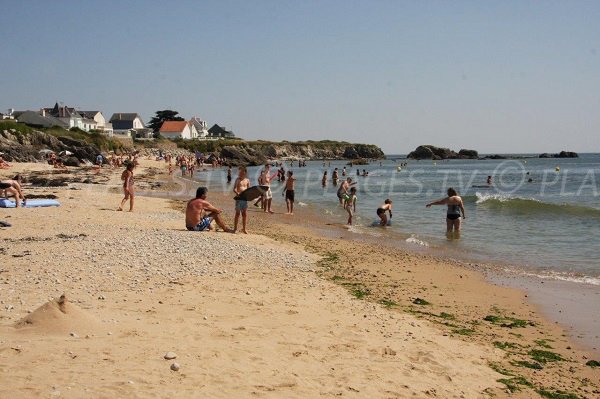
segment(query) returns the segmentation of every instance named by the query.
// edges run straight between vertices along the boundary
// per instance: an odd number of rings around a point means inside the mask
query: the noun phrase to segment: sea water
[[[600,154],[583,154],[578,158],[538,158],[532,155],[518,155],[505,160],[466,160],[424,161],[407,160],[400,156],[388,155],[386,160],[359,166],[349,166],[346,161],[306,161],[306,167],[298,168],[298,162],[283,161],[285,170],[292,170],[296,179],[296,207],[307,207],[323,217],[323,224],[344,226],[348,215],[339,204],[336,193],[342,178],[351,177],[356,182],[358,202],[354,225],[350,231],[358,237],[375,237],[388,243],[423,249],[462,259],[502,264],[524,273],[547,277],[600,285]],[[447,187],[454,187],[463,198],[466,214],[460,238],[446,235],[446,206],[424,207],[429,202],[446,197]],[[226,169],[222,168],[198,173],[197,178],[206,182],[211,190],[230,191],[232,186],[226,184]],[[393,200],[393,225],[386,227],[372,227],[377,218],[376,210],[386,199]],[[282,195],[283,184],[275,180],[272,184],[275,210],[286,209]],[[248,169],[251,182],[256,182],[261,167],[253,167]],[[336,187],[331,179],[334,168],[338,168],[340,179]],[[327,184],[323,187],[321,183],[324,171],[328,172]],[[492,176],[492,186],[486,186],[487,176]],[[347,173],[346,177],[341,176],[344,166]],[[361,176],[365,170],[369,176]]]

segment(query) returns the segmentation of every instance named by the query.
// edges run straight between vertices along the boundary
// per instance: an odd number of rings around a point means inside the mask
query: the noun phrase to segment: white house
[[[206,139],[209,135],[208,129],[207,126],[207,122],[197,117],[192,117],[190,121],[191,125],[192,123],[196,129],[198,133],[197,138],[201,140]]]
[[[198,134],[196,128],[193,123],[186,121],[164,121],[159,131],[160,135],[166,138],[175,139],[173,138],[193,139],[197,138]]]
[[[109,136],[112,136],[112,125],[106,123],[106,120],[102,112],[98,111],[78,111],[84,118],[84,125],[87,125],[91,127],[90,129],[83,129],[87,131],[92,130],[98,130]],[[90,122],[92,119],[95,123]]]
[[[41,116],[45,117],[50,116],[57,118],[65,124],[67,129],[74,128],[78,128],[82,130],[86,130],[83,122],[84,118],[75,108],[68,107],[57,102],[53,108],[42,108],[40,111]]]

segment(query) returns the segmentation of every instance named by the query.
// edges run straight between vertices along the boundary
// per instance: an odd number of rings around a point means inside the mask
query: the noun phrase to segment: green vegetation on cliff
[[[83,143],[97,146],[101,151],[119,150],[124,148],[124,144],[117,140],[111,139],[99,132],[86,132],[76,128],[70,130],[66,130],[60,127],[44,128],[35,129],[22,123],[18,123],[10,120],[0,121],[0,132],[5,130],[10,131],[12,130],[22,144],[28,142],[28,137],[32,135],[36,132],[42,132],[57,138],[66,137],[79,141]]]

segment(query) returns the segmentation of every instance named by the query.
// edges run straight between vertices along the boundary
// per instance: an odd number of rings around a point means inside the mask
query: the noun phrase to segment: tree
[[[159,131],[164,121],[185,121],[181,116],[177,116],[179,111],[165,110],[160,111],[156,111],[156,115],[151,119],[147,126],[147,127],[152,129],[155,137],[159,135]]]

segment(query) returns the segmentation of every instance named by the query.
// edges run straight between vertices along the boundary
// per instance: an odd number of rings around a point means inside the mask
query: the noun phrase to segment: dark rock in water
[[[455,159],[459,158],[457,153],[447,148],[443,148],[437,147],[430,145],[421,145],[414,151],[408,154],[407,159],[430,159],[434,160],[451,159]]]
[[[544,153],[539,155],[539,158],[577,158],[579,157],[577,153],[573,152],[562,151],[559,153],[554,154]]]
[[[489,155],[484,157],[483,159],[499,160],[508,159],[506,156],[496,154],[494,155]]]
[[[464,159],[478,159],[479,157],[478,152],[475,150],[461,149],[458,154],[459,158]]]
[[[429,159],[433,160],[456,159],[479,159],[478,152],[475,150],[461,149],[458,154],[454,151],[447,148],[442,148],[429,145],[421,145],[412,152],[408,154],[407,158],[421,160]]]
[[[425,159],[434,159],[434,153],[430,146],[420,145],[422,146],[417,147],[414,151],[408,154],[407,158],[410,159],[418,159],[416,160]]]
[[[562,151],[558,154],[558,158],[577,158],[579,157],[577,153],[573,152]]]

